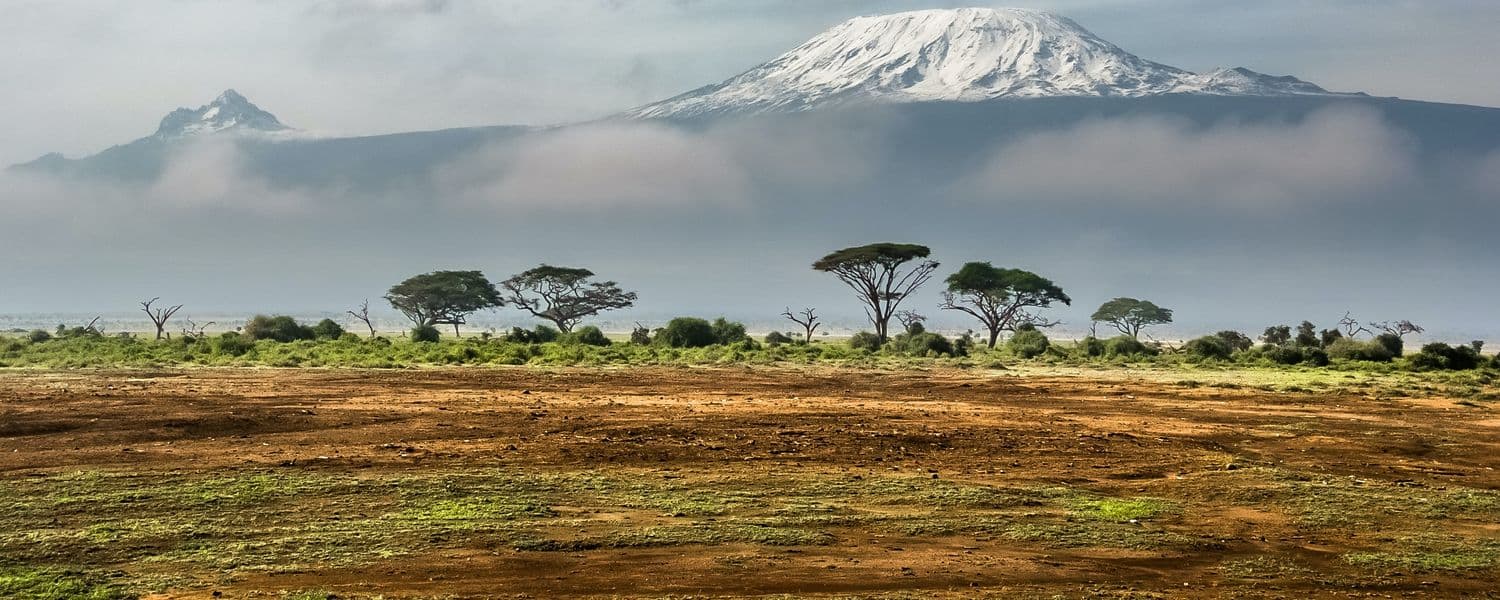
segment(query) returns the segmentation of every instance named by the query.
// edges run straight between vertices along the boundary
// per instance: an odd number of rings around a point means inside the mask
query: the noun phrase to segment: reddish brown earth
[[[818,368],[576,369],[550,371],[521,368],[392,371],[234,369],[145,372],[6,372],[0,375],[0,479],[15,480],[74,470],[219,474],[277,469],[369,475],[506,467],[547,471],[587,470],[689,477],[794,475],[828,477],[910,475],[1009,488],[1071,486],[1109,497],[1160,497],[1181,505],[1181,513],[1152,526],[1217,540],[1202,550],[1063,546],[996,535],[944,534],[917,537],[835,526],[831,544],[793,547],[740,543],[547,551],[452,547],[355,567],[217,574],[218,584],[166,589],[161,598],[278,597],[280,590],[323,589],[345,597],[504,597],[832,595],[910,597],[1476,597],[1496,594],[1496,565],[1434,570],[1359,567],[1342,558],[1351,551],[1401,551],[1401,536],[1420,530],[1401,510],[1381,508],[1356,528],[1315,528],[1285,504],[1262,503],[1223,474],[1251,467],[1428,492],[1461,488],[1488,495],[1500,486],[1500,415],[1488,404],[1461,404],[1439,392],[1418,398],[1376,399],[1362,392],[1274,393],[1249,388],[1187,387],[1157,378],[1039,375],[954,371],[859,371]],[[1422,525],[1483,542],[1500,539],[1500,528],[1482,511]],[[1230,564],[1268,556],[1295,569],[1248,575]],[[148,572],[161,566],[106,565],[111,568]]]

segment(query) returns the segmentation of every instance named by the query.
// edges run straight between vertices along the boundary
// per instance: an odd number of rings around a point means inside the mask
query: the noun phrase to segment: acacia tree
[[[153,308],[151,305],[160,299],[157,297],[141,303],[143,310],[154,324],[156,331],[156,340],[163,340],[165,327],[167,323],[172,317],[176,313],[184,306],[178,305],[162,308]]]
[[[500,284],[506,291],[504,302],[513,304],[535,316],[553,322],[561,332],[568,333],[585,318],[595,315],[603,311],[631,307],[637,298],[637,293],[623,291],[614,281],[594,282],[588,280],[595,275],[588,269],[551,266],[544,264],[507,279]]]
[[[1030,310],[1048,308],[1056,301],[1070,306],[1072,300],[1052,281],[1029,271],[995,267],[988,262],[969,262],[945,280],[948,284],[940,308],[965,312],[981,321],[988,332],[988,347],[994,348],[1002,331],[1014,331],[1018,325],[1048,326],[1055,324],[1038,319]]]
[[[816,316],[814,308],[807,308],[795,314],[788,307],[781,315],[803,327],[805,331],[805,341],[811,344],[811,339],[815,331],[821,324]]]
[[[1113,299],[1101,305],[1090,318],[1094,321],[1108,323],[1124,334],[1134,338],[1138,337],[1141,330],[1148,326],[1172,322],[1173,313],[1171,309],[1162,308],[1149,301],[1122,297]]]
[[[930,254],[929,247],[913,244],[879,243],[847,248],[831,253],[811,265],[816,270],[832,273],[855,291],[875,329],[875,334],[882,345],[888,340],[888,324],[901,302],[928,280],[939,265],[937,261],[925,260]],[[918,261],[907,269],[901,268],[911,261]]]
[[[502,303],[499,293],[480,271],[437,271],[414,276],[392,287],[385,297],[393,307],[404,314],[419,328],[447,324],[453,325],[456,336],[460,325],[465,323],[467,316],[479,310],[496,307]]]

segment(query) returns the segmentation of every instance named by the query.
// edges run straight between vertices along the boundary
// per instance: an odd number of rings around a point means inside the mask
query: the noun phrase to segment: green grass
[[[100,578],[82,573],[53,568],[24,568],[0,568],[0,597],[12,600],[129,600],[138,597],[126,591],[123,586],[105,581]]]
[[[1398,539],[1395,543],[1395,548],[1387,550],[1349,553],[1344,555],[1344,560],[1352,565],[1380,572],[1455,572],[1493,569],[1500,565],[1500,540],[1473,540],[1444,536],[1418,536]]]

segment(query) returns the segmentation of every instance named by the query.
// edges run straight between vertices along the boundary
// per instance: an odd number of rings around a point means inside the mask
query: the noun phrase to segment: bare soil
[[[1382,399],[1368,389],[1288,393],[1250,387],[1186,385],[1162,376],[971,371],[877,371],[737,367],[634,369],[485,369],[354,371],[256,369],[0,373],[0,483],[34,495],[0,525],[11,542],[0,547],[3,563],[101,571],[159,598],[274,598],[303,589],[345,598],[761,596],[862,597],[1487,597],[1500,588],[1500,416],[1493,406],[1434,394]],[[656,500],[607,501],[592,487],[546,488],[545,512],[531,520],[470,518],[381,556],[364,556],[349,538],[349,558],[298,557],[296,546],[284,550],[287,568],[182,557],[215,534],[164,529],[165,535],[109,538],[91,552],[28,547],[39,535],[80,536],[105,522],[141,524],[145,509],[128,504],[70,512],[62,494],[82,495],[76,472],[187,481],[265,476],[360,482],[482,473],[606,477],[644,497],[645,482],[668,503],[711,502],[723,509],[663,508]],[[310,493],[160,513],[174,520],[212,518],[227,539],[250,538],[260,511],[290,529],[410,510],[424,499],[386,495],[321,497]],[[902,496],[808,491],[795,506],[777,500],[801,489],[860,489],[876,483],[902,486]],[[546,546],[496,541],[495,532],[520,522]],[[814,536],[815,542],[719,531],[732,526]],[[1014,495],[1016,503],[965,499],[981,493]]]

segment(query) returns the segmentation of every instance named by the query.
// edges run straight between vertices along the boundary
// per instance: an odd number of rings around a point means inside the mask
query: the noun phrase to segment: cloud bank
[[[1123,203],[1161,208],[1190,208],[1270,214],[1302,204],[1348,202],[1412,185],[1417,177],[1416,158],[1410,141],[1372,110],[1324,109],[1297,123],[1261,124],[1223,124],[1202,129],[1177,118],[1149,117],[1097,120],[1061,130],[1032,134],[999,147],[982,167],[959,186],[959,191],[990,202],[1024,202]]]

